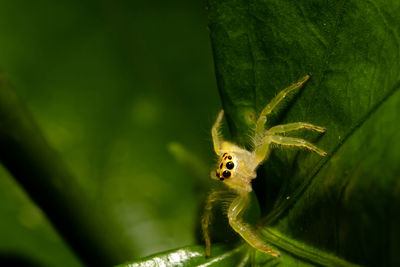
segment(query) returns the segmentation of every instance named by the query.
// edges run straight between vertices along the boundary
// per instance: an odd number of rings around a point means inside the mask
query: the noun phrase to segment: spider
[[[325,127],[316,126],[309,123],[299,122],[277,125],[266,130],[265,127],[267,117],[288,94],[299,88],[311,77],[309,73],[297,82],[278,93],[272,100],[263,110],[255,123],[254,136],[252,139],[254,148],[251,152],[233,143],[223,140],[220,131],[221,122],[224,114],[224,110],[221,110],[211,130],[214,150],[219,158],[216,170],[211,173],[211,178],[221,181],[235,194],[235,198],[231,200],[228,209],[227,214],[230,226],[250,245],[261,252],[277,257],[281,256],[279,252],[270,248],[257,233],[254,227],[251,226],[243,221],[243,213],[250,201],[250,192],[252,191],[251,180],[256,178],[256,170],[268,157],[270,150],[271,144],[304,148],[312,151],[322,156],[326,156],[326,152],[307,141],[302,139],[283,136],[285,133],[301,129],[306,129],[322,133],[326,131]],[[201,224],[202,224],[203,235],[206,247],[206,256],[209,257],[211,253],[211,242],[209,234],[209,226],[211,222],[212,208],[215,201],[219,199],[221,191],[214,191],[209,194],[207,199]]]

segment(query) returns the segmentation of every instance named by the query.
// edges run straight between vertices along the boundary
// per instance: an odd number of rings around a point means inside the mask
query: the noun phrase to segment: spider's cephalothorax
[[[311,76],[306,74],[301,80],[278,93],[272,100],[262,111],[255,123],[254,135],[253,140],[254,149],[250,151],[240,147],[233,143],[224,140],[220,135],[220,127],[223,116],[223,111],[220,112],[212,128],[212,133],[214,149],[219,158],[216,172],[212,174],[212,178],[218,179],[235,192],[237,196],[230,204],[228,210],[228,215],[229,223],[236,232],[253,247],[262,252],[278,257],[279,252],[270,248],[252,227],[247,224],[242,220],[243,212],[249,203],[249,194],[252,190],[251,184],[251,180],[256,178],[256,169],[268,157],[271,144],[304,148],[312,151],[324,157],[327,153],[305,140],[285,136],[286,133],[301,129],[307,129],[323,133],[326,129],[309,123],[299,122],[278,125],[265,130],[266,118],[286,96],[289,93],[302,86]],[[218,199],[221,194],[219,191],[214,191],[208,197],[202,222],[203,233],[206,244],[206,255],[209,256],[211,252],[210,247],[211,243],[208,228],[211,221],[212,207],[213,203]]]
[[[251,184],[251,179],[255,179],[256,175],[253,168],[248,160],[251,156],[250,152],[239,147],[229,142],[225,142],[224,146],[228,147],[230,152],[224,152],[219,158],[217,166],[216,174],[211,178],[216,178],[223,182],[227,186],[232,189],[239,194],[246,194],[252,191]]]
[[[220,158],[219,160],[216,174],[217,178],[218,178],[222,181],[231,177],[234,170],[233,170],[235,166],[232,155],[228,153],[224,153]]]

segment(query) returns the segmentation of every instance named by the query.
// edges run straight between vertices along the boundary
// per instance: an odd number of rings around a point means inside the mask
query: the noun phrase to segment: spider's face
[[[232,155],[228,153],[224,153],[220,158],[218,164],[216,174],[217,178],[219,178],[222,182],[224,179],[228,179],[231,178],[234,174],[235,166],[234,159]]]

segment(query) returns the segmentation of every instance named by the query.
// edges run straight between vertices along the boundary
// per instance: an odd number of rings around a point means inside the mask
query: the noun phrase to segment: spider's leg
[[[268,129],[269,132],[276,133],[284,133],[301,129],[305,129],[315,131],[323,133],[327,130],[323,127],[317,126],[309,123],[301,122],[294,122],[296,123],[291,123],[279,125],[277,125]]]
[[[275,143],[280,145],[291,146],[302,147],[310,150],[320,155],[321,156],[326,156],[326,152],[307,141],[302,139],[289,137],[285,137],[277,135],[272,135],[269,137],[272,143]]]
[[[202,232],[206,247],[205,249],[206,253],[206,257],[209,257],[211,253],[211,241],[209,233],[209,226],[211,222],[212,218],[212,210],[214,202],[218,200],[220,196],[223,192],[221,191],[212,191],[208,196],[206,202],[201,222]]]
[[[262,134],[264,130],[264,127],[266,122],[266,118],[276,107],[289,93],[299,88],[311,77],[308,73],[306,76],[305,76],[296,83],[293,84],[279,92],[262,111],[256,123],[256,132],[255,130],[256,135]]]
[[[267,135],[262,136],[258,135],[255,136],[254,141],[254,145],[255,147],[253,152],[254,158],[252,168],[257,168],[258,165],[264,161],[265,161],[269,154],[270,150],[271,138],[270,140],[271,134],[264,130],[264,134],[267,133]]]
[[[223,141],[221,137],[220,131],[221,123],[224,113],[224,112],[225,111],[221,110],[214,124],[213,124],[211,132],[212,136],[214,149],[217,155],[220,154],[221,145]]]
[[[248,205],[250,200],[248,194],[240,195],[234,199],[232,203],[230,204],[228,212],[228,216],[229,222],[232,228],[249,244],[253,247],[260,251],[271,255],[277,257],[281,256],[279,252],[272,249],[257,235],[255,230],[249,225],[242,220],[243,211]]]

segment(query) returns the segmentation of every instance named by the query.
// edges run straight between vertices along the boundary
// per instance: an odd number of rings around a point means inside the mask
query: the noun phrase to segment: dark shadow
[[[0,252],[0,266],[9,267],[13,266],[24,267],[42,267],[45,266],[41,264],[34,259],[26,255],[24,255],[19,253],[11,252]]]

